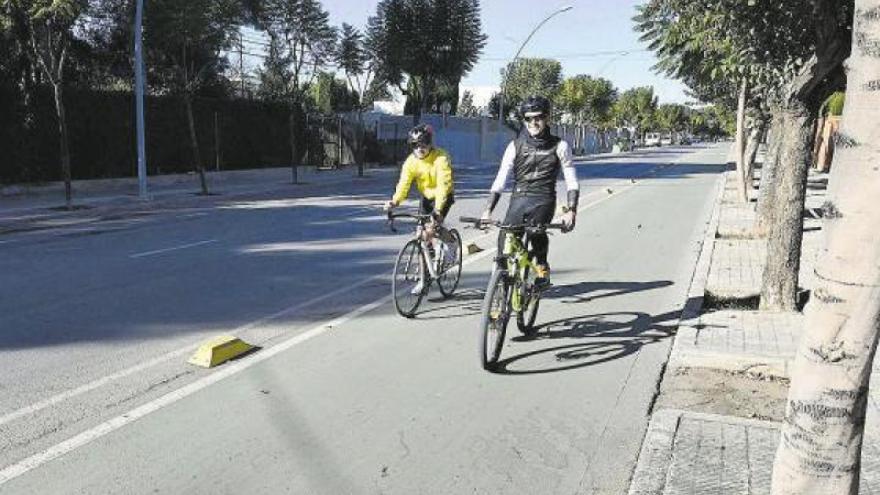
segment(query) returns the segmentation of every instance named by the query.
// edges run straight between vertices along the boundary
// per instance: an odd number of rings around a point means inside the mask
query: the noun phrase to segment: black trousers
[[[505,224],[524,224],[538,225],[547,224],[552,221],[556,206],[556,196],[540,195],[513,194],[504,220]],[[530,235],[529,240],[531,247],[529,248],[539,264],[548,265],[549,238],[546,233]],[[503,253],[505,238],[505,232],[500,232],[498,239],[498,254]],[[522,238],[525,230],[518,230],[511,233]]]
[[[420,205],[420,212],[423,214],[429,214],[433,212],[435,207],[436,201],[433,199],[429,199],[422,197]],[[454,193],[451,193],[447,198],[446,202],[443,208],[438,212],[442,215],[445,220],[452,206],[455,201]]]

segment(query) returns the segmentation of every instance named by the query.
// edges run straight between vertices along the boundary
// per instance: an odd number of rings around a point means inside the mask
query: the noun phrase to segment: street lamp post
[[[535,27],[521,45],[512,60],[508,63],[506,67],[510,67],[515,62],[526,45],[537,31],[554,16],[573,9],[573,5],[569,5],[560,8],[550,14],[539,23]],[[501,90],[499,94],[499,121],[503,121],[504,117],[504,81],[502,78]]]
[[[134,31],[135,41],[135,80],[137,156],[137,162],[139,193],[139,198],[143,200],[148,199],[147,189],[144,118],[144,75],[142,34],[143,6],[144,0],[137,0]]]

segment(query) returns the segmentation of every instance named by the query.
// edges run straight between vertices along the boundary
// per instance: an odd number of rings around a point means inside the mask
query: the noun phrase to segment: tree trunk
[[[875,110],[880,106],[880,86],[875,82],[880,69],[880,55],[870,41],[880,39],[880,0],[856,0],[853,52],[849,60],[847,100],[825,208],[824,243],[816,270],[818,284],[806,309],[805,331],[794,365],[779,447],[773,469],[772,494],[857,494],[859,489],[860,464],[870,375],[877,344],[880,308],[880,208],[876,208],[876,198],[880,197],[880,176],[875,159],[880,153],[880,121]]]
[[[413,104],[411,108],[413,113],[413,126],[417,126],[420,121],[424,102],[426,98],[424,89],[425,89],[424,80],[420,80],[416,77],[412,77],[408,88],[410,93],[407,98],[408,100],[412,99]]]
[[[762,167],[754,230],[754,234],[760,237],[766,237],[773,222],[773,216],[776,206],[777,174],[782,146],[785,140],[784,132],[785,126],[785,117],[781,109],[776,109],[773,113],[767,152]]]
[[[810,165],[812,128],[815,115],[804,101],[792,99],[783,110],[785,122],[780,160],[776,172],[776,195],[773,206],[776,211],[768,234],[767,253],[763,273],[760,305],[763,310],[796,311],[798,275],[800,261],[804,205],[808,170]]]
[[[295,110],[292,106],[289,113],[289,140],[291,156],[291,162],[292,184],[298,184],[298,162],[297,158],[296,135],[295,125],[296,123]]]
[[[60,81],[53,84],[57,119],[59,127],[60,153],[62,173],[62,177],[65,185],[65,203],[67,209],[72,209],[72,181],[71,164],[69,148],[69,141],[65,110],[63,98],[63,89],[62,84]]]
[[[758,150],[765,134],[766,124],[762,122],[758,122],[750,132],[744,154],[745,181],[747,190],[750,191],[753,189],[754,175],[754,165]]]
[[[358,113],[358,118],[355,136],[356,156],[358,177],[364,177],[364,163],[363,148],[364,134],[363,111],[359,106]]]
[[[190,94],[185,94],[184,99],[187,116],[190,137],[196,169],[199,174],[201,194],[205,195],[209,194],[204,167],[201,157],[200,148],[198,142],[192,106],[192,100]]]
[[[748,191],[746,184],[746,175],[744,159],[745,151],[745,136],[746,132],[745,125],[745,120],[746,102],[748,94],[748,84],[744,78],[741,84],[738,100],[737,115],[737,123],[735,149],[735,157],[737,172],[739,199],[746,204],[749,200]]]

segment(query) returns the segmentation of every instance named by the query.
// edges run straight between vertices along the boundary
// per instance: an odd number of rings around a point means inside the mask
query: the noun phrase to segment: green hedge
[[[203,161],[208,169],[214,169],[215,163],[214,115],[216,111],[220,135],[220,149],[223,169],[239,169],[286,165],[290,163],[288,108],[282,104],[245,100],[197,99],[193,102],[198,137]],[[65,92],[65,103],[70,141],[72,174],[75,179],[124,177],[136,176],[136,157],[133,95],[129,93],[87,91],[68,88]],[[15,89],[0,89],[0,183],[42,182],[60,180],[60,167],[57,120],[51,91],[45,88],[36,94],[32,103],[26,107]],[[177,96],[147,97],[145,109],[148,174],[184,172],[195,169],[183,103]],[[298,126],[298,142],[304,142],[304,126]]]

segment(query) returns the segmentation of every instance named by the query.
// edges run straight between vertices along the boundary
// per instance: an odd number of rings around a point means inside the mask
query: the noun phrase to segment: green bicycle
[[[460,217],[461,222],[474,224],[478,229],[493,225],[506,233],[503,253],[496,255],[495,262],[481,309],[480,336],[480,361],[483,368],[492,371],[497,364],[502,348],[508,322],[512,312],[516,315],[517,328],[525,335],[532,336],[537,330],[535,323],[541,297],[541,289],[535,285],[536,263],[528,249],[530,236],[551,229],[564,229],[562,222],[536,226],[523,224],[511,225],[469,217]],[[515,233],[524,232],[523,238]]]

